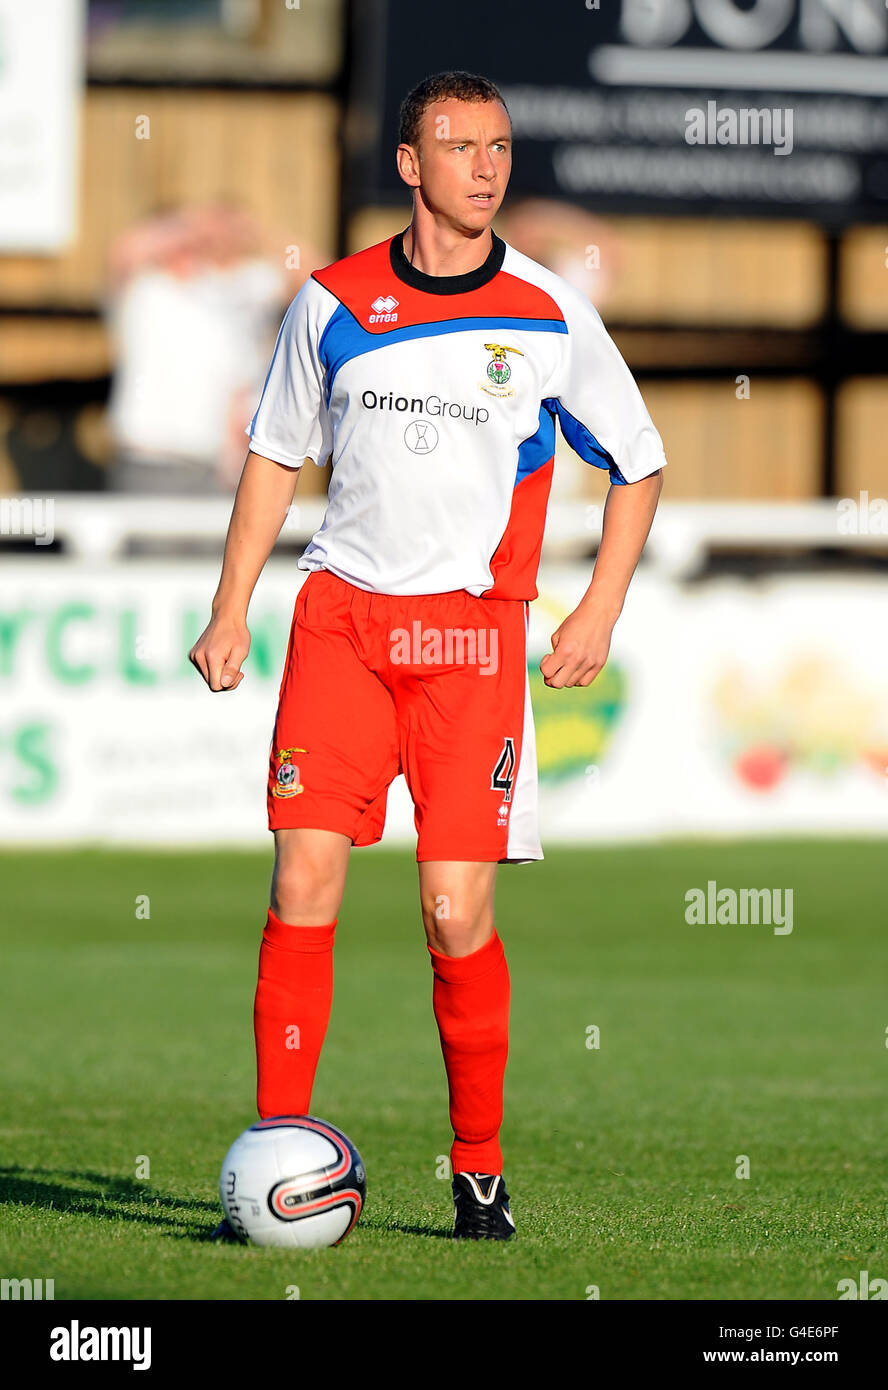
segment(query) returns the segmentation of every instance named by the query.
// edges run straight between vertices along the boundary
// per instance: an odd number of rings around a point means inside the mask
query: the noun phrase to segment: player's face
[[[419,183],[424,201],[429,208],[463,230],[483,230],[490,224],[504,197],[511,170],[511,128],[507,113],[499,102],[467,102],[451,99],[432,104],[424,113],[419,148]]]

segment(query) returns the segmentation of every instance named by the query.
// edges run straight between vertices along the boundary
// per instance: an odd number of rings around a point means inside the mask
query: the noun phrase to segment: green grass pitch
[[[450,1184],[436,1175],[450,1142],[446,1085],[431,1005],[431,972],[418,910],[415,863],[411,852],[356,851],[337,933],[333,1014],[311,1108],[350,1134],[368,1166],[368,1198],[360,1223],[341,1248],[314,1252],[218,1247],[201,1240],[219,1219],[217,1175],[229,1142],[255,1118],[252,998],[271,858],[261,853],[20,852],[0,855],[3,891],[2,1041],[5,1077],[0,1156],[0,1274],[55,1279],[55,1299],[286,1299],[411,1299],[584,1300],[591,1285],[609,1300],[835,1300],[840,1278],[887,1277],[885,1167],[886,1024],[885,848],[882,844],[826,841],[679,845],[587,850],[548,849],[545,863],[500,870],[496,913],[512,977],[511,1043],[502,1139],[518,1239],[506,1245],[453,1243]],[[685,892],[714,878],[720,886],[793,888],[794,931],[779,937],[766,925],[692,926],[684,922]],[[136,899],[150,899],[150,919],[136,916]],[[586,1047],[589,1026],[600,1028],[600,1048]],[[750,1177],[736,1177],[740,1154],[749,1157]]]

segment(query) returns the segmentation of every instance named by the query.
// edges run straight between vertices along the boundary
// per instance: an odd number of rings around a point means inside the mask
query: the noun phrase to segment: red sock
[[[309,1113],[313,1082],[330,1015],[333,989],[333,946],[336,923],[318,926],[301,926],[284,923],[269,909],[260,949],[258,979],[254,1009],[254,1026],[257,1062],[257,1109],[261,1119],[277,1115]]]
[[[494,929],[492,937],[476,951],[465,957],[449,957],[428,946],[434,971],[433,1006],[439,1031],[450,1095],[450,1117],[455,1137],[451,1149],[452,1170],[498,1174],[503,1170],[499,1134],[503,1113],[503,1085],[508,1049],[510,980],[502,942]]]

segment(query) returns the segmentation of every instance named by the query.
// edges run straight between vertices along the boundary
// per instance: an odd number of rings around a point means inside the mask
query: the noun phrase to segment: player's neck
[[[416,270],[431,276],[456,276],[470,273],[484,265],[491,253],[493,244],[491,231],[489,227],[477,233],[464,234],[432,224],[418,227],[415,219],[403,235],[403,249],[406,259]]]

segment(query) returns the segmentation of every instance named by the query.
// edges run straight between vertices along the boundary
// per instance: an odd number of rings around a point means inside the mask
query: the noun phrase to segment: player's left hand
[[[553,651],[543,658],[539,668],[548,687],[555,688],[589,686],[604,667],[609,651],[614,622],[594,610],[578,608],[567,617],[551,636]]]

